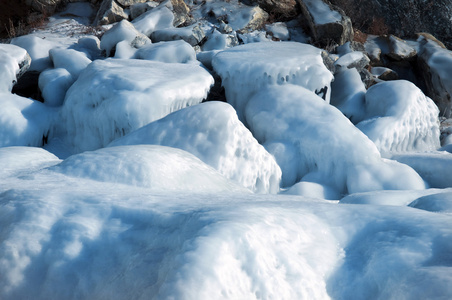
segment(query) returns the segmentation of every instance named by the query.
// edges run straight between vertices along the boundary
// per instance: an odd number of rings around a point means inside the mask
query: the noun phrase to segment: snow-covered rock
[[[42,146],[47,139],[55,118],[55,111],[39,102],[13,94],[7,93],[0,93],[0,147],[13,146]]]
[[[0,92],[11,92],[13,86],[17,81],[18,78],[26,72],[29,68],[31,63],[31,59],[26,50],[22,48],[15,45],[7,44],[0,44]]]
[[[278,193],[281,171],[274,159],[255,139],[249,131],[238,119],[235,111],[230,105],[219,102],[208,102],[180,110],[130,133],[123,137],[112,142],[109,146],[144,144],[153,144],[179,148],[189,152],[217,170],[226,177],[233,180],[258,193]]]
[[[94,151],[89,151],[69,157],[59,164],[49,169],[73,177],[78,177],[103,182],[129,185],[148,188],[155,192],[169,191],[210,193],[215,192],[247,192],[247,190],[228,180],[211,167],[207,165],[191,154],[179,149],[154,145],[136,145],[132,146],[125,146],[105,148]]]
[[[115,139],[184,107],[199,103],[206,97],[209,90],[214,81],[211,75],[203,68],[195,64],[174,64],[140,60],[130,60],[109,59],[93,61],[82,73],[79,78],[68,91],[61,111],[63,123],[61,126],[67,130],[67,136],[76,151],[94,150],[105,146]]]
[[[369,88],[365,96],[365,119],[356,125],[363,132],[376,144],[382,155],[386,156],[392,153],[402,152],[435,150],[440,147],[438,109],[431,99],[425,96],[422,91],[413,84],[407,81],[402,80],[394,81],[382,82]]]
[[[171,63],[179,63],[196,62],[196,54],[192,46],[186,42],[182,40],[177,41],[163,42],[151,44],[144,46],[135,52],[134,58],[141,59],[164,62]]]
[[[204,51],[221,50],[232,47],[237,46],[239,43],[238,39],[236,34],[226,33],[220,33],[218,30],[214,29],[211,33],[207,34],[207,38],[206,42],[202,45],[202,50]]]
[[[39,87],[41,91],[44,101],[45,105],[57,107],[62,105],[67,91],[74,82],[75,81],[73,77],[69,72],[69,71],[63,68],[58,68],[54,69],[49,69],[43,72],[39,76]]]
[[[361,132],[338,110],[324,101],[312,92],[302,87],[294,85],[274,85],[261,90],[250,99],[245,109],[245,120],[254,136],[276,159],[282,170],[282,187],[288,187],[299,181],[315,182],[334,188],[338,193],[343,194],[386,189],[423,189],[425,184],[418,174],[408,166],[392,161],[381,159],[380,154],[374,144]],[[275,147],[275,143],[284,146]]]
[[[118,3],[116,0],[103,0],[95,18],[94,24],[99,25],[103,25],[110,24],[121,21],[121,20],[128,19],[128,14],[124,10]]]
[[[221,77],[228,101],[237,111],[239,118],[243,121],[244,108],[251,97],[265,87],[271,85],[295,84],[306,88],[321,95],[328,103],[330,99],[330,84],[333,78],[332,73],[324,66],[321,54],[321,50],[310,45],[293,42],[273,42],[271,43],[256,43],[237,46],[218,53],[213,59],[212,63],[215,70]]]
[[[195,46],[199,44],[205,38],[205,34],[201,27],[195,24],[189,26],[177,28],[173,27],[166,28],[153,31],[150,37],[154,42],[169,41],[179,40],[183,40],[190,44],[190,45]]]
[[[174,15],[170,9],[164,5],[160,5],[160,6],[148,11],[132,21],[132,23],[137,30],[146,36],[150,37],[153,32],[160,29],[173,28]]]
[[[71,49],[51,49],[49,52],[50,58],[55,68],[62,68],[67,70],[75,80],[77,79],[80,74],[92,61],[85,55],[87,54]]]
[[[432,212],[447,213],[452,214],[452,191],[449,192],[433,194],[422,197],[420,197],[408,205],[412,207]]]

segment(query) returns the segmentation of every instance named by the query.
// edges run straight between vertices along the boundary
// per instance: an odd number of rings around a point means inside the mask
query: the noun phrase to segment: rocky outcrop
[[[241,1],[249,5],[258,5],[264,10],[268,13],[272,15],[275,20],[284,20],[294,18],[299,12],[299,8],[296,0],[250,0],[246,1]]]
[[[103,25],[110,24],[116,22],[118,22],[124,19],[128,19],[128,15],[125,13],[123,8],[114,0],[104,0],[101,5],[96,16],[96,18],[94,24],[99,25]]]

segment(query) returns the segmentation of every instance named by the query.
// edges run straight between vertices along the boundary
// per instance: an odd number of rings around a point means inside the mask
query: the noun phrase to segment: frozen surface
[[[170,191],[189,192],[247,192],[244,188],[229,181],[212,168],[205,164],[188,152],[173,148],[153,145],[139,145],[135,146],[125,146],[105,148],[94,151],[89,151],[69,157],[58,165],[50,169],[68,176],[89,179],[102,182],[108,182],[148,188],[155,192],[166,192]]]
[[[205,98],[210,87],[213,83],[213,78],[206,70],[197,65],[191,64],[173,64],[140,60],[130,60],[108,59],[103,61],[97,60],[89,65],[67,92],[66,98],[61,113],[64,124],[60,126],[68,132],[62,132],[63,135],[67,136],[75,152],[98,149],[105,146],[113,140],[122,136],[151,122],[161,118],[172,112],[190,105],[199,103]]]
[[[404,191],[396,190],[386,190],[382,191],[372,192],[357,193],[348,195],[340,200],[340,204],[360,204],[377,205],[400,206],[406,206],[417,199],[429,195],[442,193],[448,190],[430,189],[425,190],[402,190]]]
[[[271,86],[255,94],[249,101],[245,110],[245,119],[256,139],[268,149],[275,157],[282,170],[282,187],[288,187],[299,181],[314,182],[332,187],[341,194],[388,189],[423,189],[425,185],[417,173],[409,167],[398,163],[394,161],[382,160],[378,151],[374,144],[361,132],[338,110],[324,101],[312,92],[302,87],[293,85]],[[274,143],[278,143],[284,146],[274,152]]]
[[[270,32],[273,37],[283,41],[285,41],[289,40],[290,37],[290,33],[288,29],[286,24],[282,22],[275,22],[277,23],[267,24],[265,27],[268,32]]]
[[[48,136],[55,119],[56,112],[40,102],[36,101],[13,94],[5,93],[0,93],[0,147],[13,146],[42,146]]]
[[[45,105],[57,107],[62,105],[67,91],[72,84],[74,83],[74,79],[67,69],[61,68],[55,69],[49,69],[41,73],[39,77],[39,87],[41,91],[44,101]]]
[[[71,49],[52,49],[48,52],[55,68],[61,68],[65,69],[70,73],[74,80],[76,80],[80,74],[92,61],[85,55],[87,54]]]
[[[130,45],[134,40],[139,39],[146,43],[146,42],[151,43],[151,41],[141,34],[131,23],[126,20],[123,20],[116,24],[102,36],[100,44],[100,49],[106,51],[107,56],[111,55],[117,44],[121,42],[125,42]]]
[[[302,86],[314,92],[323,93],[326,101],[329,102],[330,86],[333,76],[324,65],[321,56],[321,50],[310,45],[293,42],[273,42],[271,43],[256,43],[243,45],[232,48],[219,53],[215,56],[212,63],[215,70],[222,78],[222,83],[225,88],[227,101],[232,104],[237,111],[239,118],[243,120],[244,109],[249,99],[257,92],[266,86],[278,84],[278,85],[291,84]]]
[[[452,214],[452,191],[449,192],[434,194],[421,197],[410,203],[409,206],[415,208],[433,212],[447,213]]]
[[[143,144],[155,144],[178,148],[188,151],[217,170],[226,177],[233,180],[258,193],[278,193],[281,171],[274,159],[254,138],[247,128],[238,120],[236,113],[229,104],[218,102],[208,102],[180,110],[169,115],[164,118],[149,124],[111,143],[109,146]]]
[[[308,8],[309,12],[313,18],[314,22],[318,25],[326,24],[331,23],[341,22],[342,17],[338,12],[331,9],[328,4],[321,0],[304,0],[303,2],[306,6]]]
[[[365,96],[365,120],[356,125],[361,130],[376,144],[382,155],[387,156],[391,153],[418,151],[436,150],[440,147],[438,109],[431,99],[425,96],[420,89],[410,82],[402,80],[398,80],[379,83],[369,88]]]
[[[134,57],[138,59],[143,59],[171,63],[179,63],[196,62],[196,54],[192,46],[186,42],[182,40],[177,41],[163,42],[151,44],[144,46],[137,51],[136,52]]]
[[[43,169],[43,168],[58,164],[60,161],[55,155],[41,148],[32,147],[11,146],[13,147],[4,147],[0,148],[0,178],[4,179],[13,176],[22,175],[26,175],[36,170]]]
[[[22,48],[14,45],[4,44],[0,44],[0,92],[11,92],[13,86],[17,79],[16,77],[19,72],[20,68],[20,64],[26,60],[28,53]]]
[[[134,19],[132,23],[137,30],[145,35],[149,37],[155,31],[161,29],[172,28],[173,26],[174,16],[172,12],[169,8],[161,4],[161,6],[154,8],[150,10],[138,17],[139,18]]]

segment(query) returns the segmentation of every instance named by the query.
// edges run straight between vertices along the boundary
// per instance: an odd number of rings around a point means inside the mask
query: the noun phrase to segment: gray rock
[[[133,20],[141,15],[146,12],[158,6],[159,3],[158,2],[150,1],[150,2],[135,4],[131,6],[130,7],[130,16],[132,20]]]
[[[190,14],[190,10],[183,0],[170,0],[172,1],[167,0],[171,3],[171,7],[168,7],[173,11],[174,17],[173,25],[176,27],[189,23],[191,19]]]
[[[127,7],[131,6],[135,4],[144,3],[148,1],[146,0],[116,0],[118,4],[122,6],[123,7]]]
[[[181,28],[174,28],[162,29],[154,31],[151,35],[151,40],[154,42],[168,41],[179,40],[183,40],[190,44],[190,45],[195,46],[201,44],[205,39],[205,34],[203,30],[197,25],[195,24],[190,26]]]
[[[250,0],[242,2],[253,5],[257,5],[267,12],[273,16],[275,20],[287,20],[296,17],[299,11],[296,0]]]
[[[263,10],[258,6],[255,6],[251,11],[252,17],[248,24],[246,25],[242,28],[238,30],[236,31],[241,34],[250,32],[263,27],[265,23],[268,19],[269,18],[269,14]]]
[[[128,19],[128,15],[127,15],[122,7],[114,0],[104,0],[101,5],[96,16],[94,23],[96,25],[104,25],[113,23],[118,22],[124,19]]]
[[[29,6],[35,10],[46,14],[53,13],[57,7],[59,5],[64,1],[62,0],[26,0],[25,3]]]

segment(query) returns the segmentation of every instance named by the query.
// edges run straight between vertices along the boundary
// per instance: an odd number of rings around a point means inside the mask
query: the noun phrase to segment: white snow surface
[[[108,57],[119,42],[125,42],[129,44],[137,38],[141,37],[144,41],[146,39],[131,23],[126,20],[122,20],[116,24],[102,36],[100,44],[100,49],[106,51]],[[147,43],[151,43],[150,39]]]
[[[325,98],[326,102],[329,102],[330,86],[333,76],[323,63],[321,56],[321,50],[310,45],[293,42],[272,42],[270,43],[255,43],[242,45],[228,49],[217,54],[213,59],[212,63],[215,70],[221,77],[223,86],[225,87],[226,97],[228,101],[237,111],[239,118],[243,121],[244,108],[251,97],[265,87],[271,85],[276,85],[295,84],[306,88],[314,92],[327,87]]]
[[[141,59],[164,62],[171,63],[178,63],[197,62],[196,57],[195,51],[191,45],[186,42],[182,40],[176,40],[178,41],[161,42],[147,45],[142,47],[135,52],[134,58]]]
[[[173,28],[174,14],[169,8],[164,5],[161,5],[148,11],[141,15],[137,18],[132,21],[132,23],[137,30],[143,34],[149,37],[153,32],[157,30],[169,28]]]
[[[385,189],[422,189],[426,186],[417,173],[408,166],[392,161],[381,159],[380,154],[374,144],[361,132],[338,110],[324,101],[312,92],[302,87],[294,85],[274,85],[261,90],[250,99],[245,109],[245,120],[254,136],[262,144],[274,155],[282,170],[282,187],[288,187],[301,180],[323,184],[333,187],[338,193],[343,194]],[[282,150],[273,151],[275,143],[284,145]]]
[[[313,18],[314,22],[318,25],[321,25],[331,23],[341,22],[342,17],[338,11],[332,10],[328,4],[321,0],[304,0],[303,2],[306,6],[308,8],[309,12]]]
[[[74,80],[76,80],[80,74],[92,61],[85,55],[87,54],[71,49],[51,49],[49,52],[50,60],[51,58],[54,68],[61,68],[65,69],[70,73]]]
[[[81,74],[79,78],[68,91],[61,112],[63,127],[67,132],[63,132],[76,152],[98,149],[107,145],[115,139],[184,107],[199,103],[206,97],[208,91],[214,80],[206,70],[195,64],[173,64],[140,60],[130,60],[109,59],[93,61]]]
[[[74,82],[74,79],[67,69],[61,68],[54,69],[49,69],[42,72],[39,76],[39,80],[38,85],[44,99],[44,103],[49,106],[57,107],[62,105],[67,91]]]
[[[109,146],[144,144],[162,145],[182,149],[191,153],[217,170],[226,177],[258,193],[278,193],[281,176],[281,171],[274,159],[255,139],[246,127],[239,121],[235,111],[230,105],[220,102],[209,102],[182,109],[132,132],[125,136],[112,142]]]
[[[16,77],[19,72],[20,68],[19,64],[25,61],[28,54],[23,48],[14,45],[6,44],[0,44],[0,92],[11,92],[13,86],[17,79]]]
[[[422,91],[413,84],[404,80],[397,80],[395,81],[381,82],[369,88],[365,96],[365,119],[356,125],[362,131],[374,142],[383,156],[388,156],[392,153],[396,153],[414,151],[424,151],[435,150],[440,147],[439,116],[439,110],[432,100],[424,95]]]

